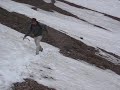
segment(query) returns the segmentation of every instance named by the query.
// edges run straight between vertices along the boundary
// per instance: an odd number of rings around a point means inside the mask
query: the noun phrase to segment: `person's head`
[[[37,25],[37,20],[34,18],[31,19],[31,24],[33,25]]]

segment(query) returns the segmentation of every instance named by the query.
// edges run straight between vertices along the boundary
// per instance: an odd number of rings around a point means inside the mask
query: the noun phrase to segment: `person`
[[[35,38],[34,39],[36,46],[36,55],[40,54],[39,53],[40,50],[42,53],[43,49],[40,44],[40,42],[42,38],[43,30],[45,30],[46,26],[41,24],[34,18],[31,19],[31,23],[30,27],[24,37],[23,40],[28,36],[31,35]]]
[[[54,4],[55,4],[56,1],[55,0],[51,0],[51,3]]]

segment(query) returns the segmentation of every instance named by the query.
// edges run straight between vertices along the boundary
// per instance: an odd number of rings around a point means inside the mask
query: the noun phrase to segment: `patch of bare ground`
[[[11,12],[11,13],[5,10],[0,7],[0,23],[1,23],[14,29],[22,33],[26,33],[27,28],[28,30],[27,25],[28,27],[30,20],[29,22],[29,18],[24,16],[25,15],[18,15],[17,13],[13,12]],[[24,23],[24,21],[25,21],[25,22]]]
[[[115,64],[100,56],[96,55],[96,53],[100,52],[97,50],[93,47],[89,46],[85,44],[81,41],[75,39],[69,36],[64,33],[62,33],[50,27],[48,27],[48,33],[44,33],[44,36],[42,41],[46,42],[54,46],[59,48],[60,49],[60,53],[61,53],[65,56],[72,58],[73,58],[79,61],[82,60],[94,65],[103,69],[109,69],[120,75],[120,65],[115,65]],[[9,12],[1,8],[0,9],[0,22],[5,25],[10,27],[20,32],[25,33],[27,30],[30,19],[31,18],[29,18],[25,16],[20,14],[14,13]],[[114,54],[108,52],[104,50],[103,50],[104,52],[109,54],[119,59],[120,61],[120,56],[118,56]],[[18,86],[18,88],[19,88],[18,82],[16,85],[15,83],[14,85],[15,87],[13,88],[17,88],[17,84]],[[24,85],[19,83],[21,86],[22,87],[26,87],[28,86],[24,86],[27,84]],[[27,89],[13,89],[16,90],[27,90]],[[39,90],[36,88],[34,89],[28,89],[30,90]],[[83,40],[84,40],[84,37],[79,37]],[[31,83],[31,85],[33,84],[34,86],[34,83]]]
[[[79,8],[88,10],[96,12],[104,15],[105,16],[106,16],[115,20],[120,21],[120,18],[114,16],[104,13],[91,9],[88,8],[83,6],[77,5],[73,3],[63,0],[57,0],[63,2],[69,5]]]
[[[35,81],[31,79],[25,79],[25,81],[20,83],[21,82],[14,83],[12,89],[15,90],[55,90],[57,89],[50,88],[46,86],[39,84]]]

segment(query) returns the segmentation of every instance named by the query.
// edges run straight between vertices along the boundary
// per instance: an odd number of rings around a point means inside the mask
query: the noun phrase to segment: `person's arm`
[[[47,27],[46,25],[39,22],[38,23],[39,25],[42,30],[47,32],[48,34]]]
[[[47,32],[48,34],[47,27],[46,25],[45,25],[43,25],[43,30]]]
[[[48,27],[44,24],[41,24],[42,28],[42,29],[48,33],[47,28]]]
[[[27,32],[23,38],[23,41],[28,35],[29,37],[29,35],[31,32],[31,26],[30,26]]]

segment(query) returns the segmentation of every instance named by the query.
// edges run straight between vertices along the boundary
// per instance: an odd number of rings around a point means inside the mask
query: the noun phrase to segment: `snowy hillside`
[[[20,83],[23,79],[24,78],[31,78],[41,83],[50,87],[56,88],[58,90],[106,90],[119,90],[120,86],[120,76],[119,76],[112,72],[108,72],[97,68],[88,64],[82,62],[76,61],[72,59],[65,57],[59,53],[59,49],[56,48],[45,43],[42,43],[43,49],[44,47],[44,52],[39,54],[38,56],[34,55],[34,46],[33,39],[29,38],[30,39],[30,43],[27,39],[24,41],[22,39],[23,34],[21,34],[5,26],[0,24],[0,41],[2,42],[0,45],[0,90],[8,90],[8,88],[12,85],[10,84],[20,81]],[[44,77],[48,77],[49,78],[44,78]]]
[[[120,37],[119,39],[120,33],[120,29],[119,31],[120,26],[120,22],[119,22],[115,20],[109,19],[104,17],[103,15],[91,12],[88,11],[80,12],[80,9],[66,5],[66,4],[59,3],[59,1],[55,4],[62,8],[70,11],[70,9],[72,13],[76,14],[81,18],[85,18],[92,23],[99,23],[109,30],[105,30],[94,26],[88,23],[78,20],[74,21],[72,17],[70,20],[63,19],[56,17],[52,16],[54,15],[47,14],[43,12],[36,11],[32,9],[27,5],[19,3],[9,0],[1,0],[0,2],[0,6],[12,12],[16,12],[22,14],[24,14],[29,17],[34,17],[38,19],[40,21],[52,27],[57,29],[58,30],[62,30],[69,34],[71,36],[79,40],[81,39],[79,37],[81,36],[85,38],[84,42],[89,45],[90,45],[104,49],[108,51],[116,54],[119,55],[120,51]],[[92,14],[92,16],[93,18],[91,19],[91,15],[88,15],[88,13]],[[87,14],[86,17],[84,14]],[[95,16],[95,17],[93,17],[94,14]],[[83,13],[83,15],[79,15],[82,14]],[[16,7],[13,6],[15,5]],[[98,21],[101,20],[100,22]],[[102,21],[101,19],[102,17]],[[91,20],[89,20],[90,18]],[[51,21],[52,19],[52,23]],[[92,22],[90,21],[92,20]],[[97,18],[96,16],[97,15]],[[86,18],[87,17],[89,18]]]
[[[120,13],[119,11],[120,7],[120,1],[118,0],[59,0],[55,0],[55,4],[50,4],[52,0],[42,0],[38,1],[32,0],[0,0],[0,12],[5,13],[0,15],[0,56],[0,90],[9,90],[13,83],[20,82],[27,78],[33,79],[39,83],[49,87],[54,88],[57,90],[120,90],[120,75],[116,75],[120,73]],[[31,37],[27,37],[31,40],[26,39],[23,41],[24,34],[19,33],[16,27],[19,20],[16,17],[13,21],[12,19],[5,20],[1,18],[13,18],[7,16],[12,15],[5,12],[7,12],[11,13],[15,11],[15,15],[24,15],[19,17],[19,19],[22,18],[22,22],[26,22],[23,17],[31,18],[36,18],[39,22],[43,23],[52,28],[56,30],[60,33],[63,33],[67,36],[74,38],[78,42],[82,42],[86,45],[85,47],[89,46],[94,48],[94,57],[92,53],[90,58],[89,53],[93,52],[86,49],[84,51],[83,45],[79,44],[83,49],[79,51],[77,47],[74,47],[71,51],[76,50],[75,57],[78,51],[82,58],[77,60],[73,59],[74,57],[66,57],[61,54],[60,55],[61,49],[53,46],[42,41],[41,44],[44,49],[37,57],[35,54],[35,45],[33,40]],[[83,61],[90,62],[94,61],[92,57],[96,58],[96,61],[92,63],[100,68],[95,67]],[[61,36],[53,35],[54,38],[58,38],[62,41],[62,34],[59,35]],[[93,63],[99,63],[98,60],[107,60],[104,62],[100,62],[99,66]],[[105,68],[113,70],[114,72],[107,70],[103,70],[99,68],[105,69]],[[74,46],[78,46],[73,42],[71,47]],[[12,26],[14,20],[16,20],[15,25]],[[25,28],[24,26],[21,26],[21,30]],[[65,42],[68,40],[73,40],[71,39],[66,39]],[[70,50],[66,52],[70,54]],[[82,61],[82,59],[86,59],[87,60]],[[8,11],[3,11],[3,9],[6,10]],[[14,29],[10,29],[14,27]],[[72,43],[68,43],[68,45]],[[84,52],[80,52],[83,50]]]
[[[99,12],[106,13],[110,15],[115,16],[120,18],[120,13],[118,12],[120,9],[120,1],[118,0],[98,0],[100,1],[96,0],[91,0],[93,1],[89,0],[64,0],[66,1],[74,3],[78,5],[80,5],[91,9]]]

